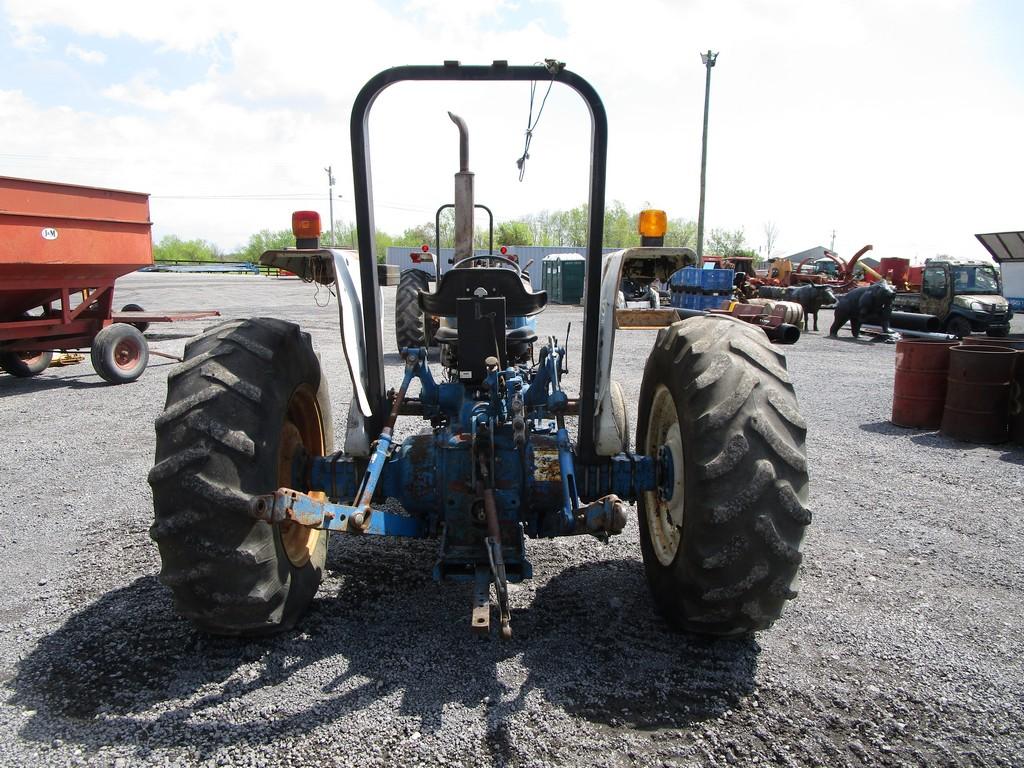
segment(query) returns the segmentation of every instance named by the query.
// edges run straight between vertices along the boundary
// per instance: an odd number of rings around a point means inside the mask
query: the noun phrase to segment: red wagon
[[[215,312],[169,313],[146,313],[132,304],[119,313],[113,312],[113,292],[116,278],[153,263],[148,194],[6,177],[0,177],[0,367],[16,376],[34,376],[47,368],[55,351],[90,347],[92,364],[98,374],[110,383],[124,383],[136,380],[148,363],[149,350],[142,332],[149,322],[191,319],[219,314]]]

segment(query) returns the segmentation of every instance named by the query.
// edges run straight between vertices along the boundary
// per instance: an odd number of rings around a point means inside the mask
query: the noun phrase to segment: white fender
[[[353,388],[353,400],[350,405],[346,426],[344,450],[347,455],[369,456],[372,437],[367,431],[366,420],[372,413],[367,393],[369,382],[365,364],[366,356],[366,343],[362,323],[362,301],[358,252],[349,250],[329,249],[333,259],[343,349]]]
[[[641,282],[649,283],[655,279],[667,281],[672,274],[683,267],[696,265],[696,254],[691,248],[635,247],[610,253],[603,256],[598,324],[599,330],[597,357],[594,428],[595,452],[602,456],[612,456],[620,453],[628,442],[628,436],[620,435],[613,415],[610,382],[614,354],[615,312],[621,281],[625,277]]]

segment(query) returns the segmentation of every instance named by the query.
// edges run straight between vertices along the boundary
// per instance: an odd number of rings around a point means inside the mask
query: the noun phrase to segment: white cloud
[[[744,227],[752,246],[762,241],[764,221],[777,222],[778,248],[788,253],[827,242],[835,228],[837,250],[848,255],[869,241],[880,255],[980,254],[972,233],[1020,227],[1017,181],[1024,173],[1016,132],[1024,121],[1024,88],[1010,73],[994,71],[971,21],[977,6],[960,0],[890,2],[737,0],[733,2],[637,0],[612,12],[588,0],[510,4],[416,0],[392,11],[372,3],[263,3],[191,2],[156,4],[11,0],[5,8],[13,27],[28,37],[56,24],[76,34],[128,38],[210,59],[203,79],[174,90],[161,89],[153,72],[108,84],[95,107],[62,113],[59,125],[52,109],[17,94],[0,99],[0,126],[18,145],[7,152],[50,160],[22,161],[7,174],[29,166],[36,175],[102,185],[135,187],[161,195],[229,195],[310,192],[327,195],[323,167],[332,164],[341,194],[335,216],[352,218],[348,126],[352,101],[365,80],[390,65],[443,61],[531,63],[553,55],[594,84],[604,100],[610,127],[608,195],[634,209],[648,203],[668,209],[671,216],[696,217],[705,72],[698,53],[710,47],[721,52],[712,76],[707,205],[707,227]],[[555,87],[533,141],[525,184],[516,180],[528,108],[528,85],[522,83],[490,86],[396,85],[380,95],[371,116],[378,225],[394,231],[431,218],[434,208],[451,198],[458,136],[445,113],[449,108],[468,119],[478,200],[491,206],[499,218],[582,203],[587,190],[589,118],[580,100],[565,88]],[[229,249],[259,228],[287,228],[289,210],[318,203],[157,199],[152,200],[157,232],[210,239]],[[81,159],[117,157],[117,163]]]
[[[73,43],[66,45],[65,54],[88,64],[101,64],[105,63],[107,56],[102,51],[85,49]]]

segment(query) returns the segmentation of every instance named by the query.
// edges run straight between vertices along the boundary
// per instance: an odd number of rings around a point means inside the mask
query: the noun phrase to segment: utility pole
[[[703,248],[705,190],[707,147],[709,104],[709,99],[711,75],[711,69],[715,65],[718,53],[710,50],[700,55],[706,70],[706,81],[703,128],[702,150],[700,184],[700,194],[698,218],[697,246],[698,267],[702,260]]]
[[[331,233],[331,246],[336,247],[335,234],[335,225],[333,213],[333,187],[335,183],[335,179],[332,174],[332,166],[329,166],[324,169],[328,176],[329,186],[329,209]]]
[[[830,247],[830,251],[834,252],[834,246],[836,234],[835,229],[833,229],[831,239]]]

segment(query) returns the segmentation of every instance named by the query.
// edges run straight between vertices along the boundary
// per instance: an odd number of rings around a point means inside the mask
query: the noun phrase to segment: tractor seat
[[[439,278],[437,292],[430,293],[421,291],[418,296],[419,306],[425,313],[440,317],[456,317],[456,301],[461,298],[472,298],[476,296],[501,297],[505,298],[505,313],[507,317],[531,316],[540,312],[547,303],[546,291],[529,291],[518,274],[511,269],[474,267],[450,269]],[[439,342],[443,338],[438,334]]]
[[[534,344],[537,340],[536,331],[528,327],[520,327],[516,328],[506,329],[506,344],[511,346],[518,344]],[[446,344],[457,343],[458,339],[458,332],[456,328],[441,326],[435,332],[434,337],[438,342]]]

